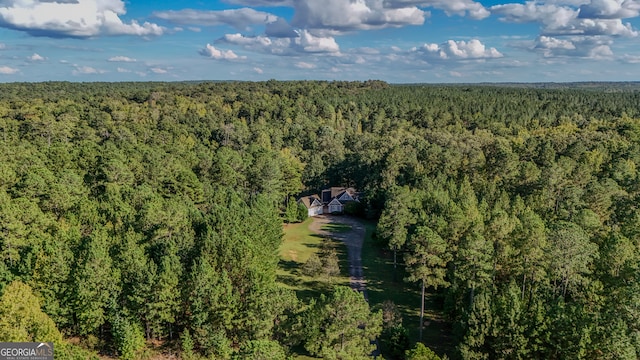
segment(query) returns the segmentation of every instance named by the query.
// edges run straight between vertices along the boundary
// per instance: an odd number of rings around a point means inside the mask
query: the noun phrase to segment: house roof
[[[305,196],[300,198],[298,201],[303,203],[307,208],[311,208],[314,201],[314,200],[318,200],[320,203],[321,205],[321,200],[319,196],[315,194],[307,196]]]
[[[345,188],[347,187],[330,187],[330,188],[322,190],[322,201],[326,203],[330,202],[333,198],[339,197],[345,192],[347,192],[351,197],[355,199],[357,195],[357,193],[355,189],[351,187]]]

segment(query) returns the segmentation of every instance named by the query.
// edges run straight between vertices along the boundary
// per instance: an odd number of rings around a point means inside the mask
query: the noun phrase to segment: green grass
[[[310,255],[315,252],[317,248],[321,246],[322,238],[316,236],[309,229],[309,225],[314,220],[311,218],[307,218],[304,222],[295,224],[285,224],[283,242],[279,249],[281,259],[288,261],[292,261],[302,263],[306,262]]]
[[[350,225],[338,223],[330,223],[322,226],[321,229],[328,232],[337,233],[342,233],[350,231],[352,228]]]
[[[370,304],[374,306],[388,300],[393,301],[398,307],[403,317],[403,326],[408,329],[410,338],[413,344],[419,340],[419,317],[421,296],[419,284],[406,283],[403,279],[407,276],[402,264],[402,254],[397,254],[398,264],[395,271],[393,265],[393,252],[382,248],[374,242],[372,236],[376,227],[375,223],[365,221],[366,234],[362,254],[362,259],[364,275],[367,282],[367,289]],[[450,358],[454,351],[454,346],[450,326],[443,318],[441,311],[442,306],[438,301],[437,297],[428,291],[425,300],[425,319],[431,322],[423,329],[423,343],[440,355],[447,354]]]
[[[277,279],[283,286],[295,290],[299,298],[305,300],[331,292],[335,285],[349,285],[348,264],[346,249],[343,243],[314,233],[309,230],[309,226],[314,218],[309,218],[302,223],[285,225],[283,241],[279,249],[280,259],[279,268],[277,272]],[[329,246],[337,251],[341,272],[340,276],[329,279],[323,276],[315,277],[309,277],[302,274],[300,269],[312,254],[320,251],[323,246]]]

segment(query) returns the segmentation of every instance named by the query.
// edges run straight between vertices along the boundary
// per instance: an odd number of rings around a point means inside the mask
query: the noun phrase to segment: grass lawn
[[[370,304],[374,306],[390,299],[397,305],[403,316],[403,324],[409,331],[409,335],[413,345],[419,338],[420,286],[404,282],[405,272],[402,265],[402,256],[398,253],[398,267],[394,270],[393,264],[393,252],[379,247],[372,238],[376,225],[371,222],[365,222],[366,233],[362,253],[362,259],[364,276],[367,281],[367,288]],[[440,310],[442,305],[438,303],[437,296],[430,294],[428,289],[425,301],[425,320],[429,320],[429,325],[425,326],[423,332],[423,343],[440,355],[447,354],[450,358],[454,351],[454,347],[450,326],[442,317]]]
[[[302,223],[285,225],[283,241],[279,249],[280,257],[279,268],[277,274],[278,281],[286,287],[295,290],[300,299],[307,300],[312,297],[317,297],[322,293],[330,293],[335,285],[342,285],[349,286],[348,263],[346,249],[343,243],[321,236],[310,231],[309,226],[314,218],[309,218]],[[323,246],[328,246],[334,248],[338,255],[341,274],[330,279],[322,276],[315,277],[309,277],[302,274],[300,269],[312,254],[320,251]]]

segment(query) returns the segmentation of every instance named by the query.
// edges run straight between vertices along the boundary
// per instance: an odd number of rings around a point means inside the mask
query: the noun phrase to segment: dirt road
[[[368,296],[366,292],[366,282],[363,274],[361,254],[366,231],[363,225],[359,221],[348,216],[325,215],[315,216],[313,221],[309,226],[310,230],[321,235],[330,237],[343,242],[346,245],[349,265],[350,282],[350,286],[354,289],[362,293],[368,302]],[[350,226],[350,230],[338,232],[331,232],[321,229],[325,224],[344,224]]]

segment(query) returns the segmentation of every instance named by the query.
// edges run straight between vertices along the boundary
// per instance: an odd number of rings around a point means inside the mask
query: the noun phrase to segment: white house
[[[302,203],[307,208],[308,212],[308,216],[314,216],[323,214],[323,209],[324,207],[318,195],[309,195],[311,196],[306,196],[299,199],[297,203]]]
[[[315,195],[306,196],[299,199],[298,202],[304,204],[308,211],[308,216],[314,216],[326,213],[330,214],[335,213],[340,213],[344,212],[344,205],[350,202],[359,202],[358,198],[359,194],[352,188],[336,187],[332,187],[321,191],[321,196]]]

